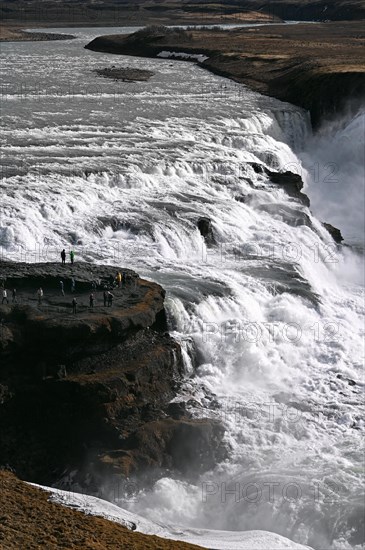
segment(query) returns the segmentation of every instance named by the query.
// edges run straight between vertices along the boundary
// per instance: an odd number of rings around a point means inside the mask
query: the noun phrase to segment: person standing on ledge
[[[15,288],[13,288],[12,293],[12,303],[17,303],[17,292]]]
[[[89,300],[90,308],[94,308],[94,295],[92,292],[89,297]]]
[[[6,301],[8,305],[9,302],[7,294],[7,290],[4,288],[2,291],[2,303],[3,305],[4,301]]]
[[[73,276],[71,279],[71,293],[74,293],[75,291],[76,282]]]
[[[62,296],[65,296],[64,289],[64,285],[63,280],[60,280],[60,287]]]
[[[70,252],[70,261],[73,266],[74,263],[74,252],[72,249]]]
[[[75,314],[77,313],[77,299],[74,297],[72,300],[72,313]]]
[[[113,303],[113,300],[114,296],[109,290],[108,295],[108,306],[111,307]]]
[[[137,288],[138,275],[137,274],[133,274],[132,277],[133,289],[136,290]]]
[[[62,265],[65,265],[66,261],[66,253],[64,248],[61,252],[61,259]]]
[[[38,300],[38,301],[39,306],[42,302],[43,296],[43,289],[40,287],[37,292]]]

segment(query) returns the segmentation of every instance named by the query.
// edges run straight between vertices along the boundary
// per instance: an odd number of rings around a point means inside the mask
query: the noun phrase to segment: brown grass
[[[0,471],[0,548],[5,550],[37,550],[43,548],[49,550],[155,550],[192,550],[201,548],[197,546],[132,532],[118,524],[98,517],[86,515],[82,513],[48,501],[48,493],[25,483],[7,471]]]
[[[62,35],[54,33],[50,33],[34,32],[30,33],[23,30],[32,26],[38,27],[41,25],[15,25],[3,23],[0,23],[0,42],[28,41],[39,41],[56,40],[63,39],[72,38],[72,35]]]
[[[20,26],[16,26],[3,24],[0,24],[0,40],[3,41],[21,40],[25,40],[26,38],[25,33],[22,32]]]
[[[92,50],[131,55],[149,56],[153,57],[162,50],[179,52],[207,54],[208,58],[202,66],[218,74],[246,84],[256,91],[299,105],[310,111],[313,123],[317,125],[323,117],[341,111],[349,98],[357,100],[363,96],[365,90],[363,75],[365,68],[364,56],[365,40],[364,21],[342,21],[315,24],[277,25],[238,29],[225,32],[205,29],[184,31],[179,30],[148,34],[148,28],[144,33],[144,38],[134,35],[113,35],[100,37],[91,42],[87,47]]]

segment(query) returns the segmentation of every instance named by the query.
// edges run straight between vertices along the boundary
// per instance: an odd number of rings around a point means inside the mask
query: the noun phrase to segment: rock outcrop
[[[137,471],[151,471],[164,469],[175,470],[182,474],[193,478],[207,470],[213,469],[216,464],[227,457],[227,449],[222,442],[224,430],[219,422],[209,419],[194,419],[183,417],[178,420],[170,418],[146,423],[133,433],[127,443],[131,450],[120,449],[106,454],[102,457],[103,462],[111,467],[111,473],[119,469],[129,475]]]
[[[93,70],[97,75],[117,81],[120,80],[126,82],[147,81],[155,74],[151,71],[128,67],[118,67],[113,66],[101,69],[95,69]]]
[[[283,188],[287,195],[297,200],[305,206],[310,206],[310,201],[308,196],[302,192],[303,186],[303,181],[300,175],[289,171],[281,172],[271,171],[262,164],[256,163],[249,163],[250,165],[257,174],[267,175],[271,183]],[[310,225],[310,221],[308,217],[306,217],[297,225]]]
[[[342,235],[340,230],[332,225],[327,223],[323,223],[323,225],[325,228],[330,234],[336,243],[341,244],[344,239]]]
[[[310,206],[310,202],[308,196],[302,192],[303,185],[303,181],[300,175],[293,173],[289,171],[283,172],[275,172],[268,170],[266,170],[271,182],[277,185],[282,187],[288,195],[299,200],[303,204],[306,206]]]
[[[10,294],[13,288],[17,289],[17,301],[0,305],[1,328],[0,333],[0,465],[10,465],[23,478],[45,484],[58,483],[73,470],[73,481],[84,487],[89,479],[95,484],[111,472],[121,475],[139,474],[142,468],[175,467],[182,470],[181,464],[174,454],[180,444],[179,457],[192,454],[191,443],[185,440],[188,430],[193,434],[198,456],[205,453],[205,459],[197,458],[194,462],[210,467],[222,435],[221,430],[187,419],[183,410],[167,423],[169,402],[176,394],[184,369],[180,345],[167,334],[164,304],[164,290],[157,284],[141,279],[134,272],[125,269],[127,283],[119,288],[113,288],[114,299],[112,307],[104,306],[103,289],[115,274],[117,268],[80,263],[73,265],[0,263],[0,278]],[[78,308],[76,315],[72,313],[71,302],[73,296],[77,296]],[[36,292],[41,286],[45,296],[39,304]],[[95,299],[94,308],[89,306],[89,295],[93,290]],[[71,294],[70,285],[71,276],[75,279],[75,292]],[[65,297],[61,293],[60,280],[64,281]],[[96,279],[98,286],[95,291],[92,285]]]
[[[206,217],[201,217],[200,219],[199,217],[197,224],[199,231],[203,237],[208,247],[216,244],[216,242],[213,231],[212,224],[210,219]]]

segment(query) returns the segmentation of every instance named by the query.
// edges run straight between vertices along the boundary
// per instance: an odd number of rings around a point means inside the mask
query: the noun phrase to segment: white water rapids
[[[199,528],[230,530],[262,529],[272,531],[317,549],[361,548],[364,510],[361,487],[363,472],[363,412],[364,304],[363,257],[348,247],[337,248],[320,221],[339,223],[361,250],[363,246],[363,169],[354,151],[363,138],[364,116],[344,123],[319,137],[312,137],[307,114],[293,106],[256,94],[247,88],[211,74],[192,63],[108,55],[84,50],[83,46],[96,35],[111,34],[122,29],[62,29],[79,37],[75,41],[2,44],[2,168],[0,219],[1,253],[8,259],[28,261],[58,261],[60,249],[73,247],[77,258],[98,263],[122,264],[161,284],[167,291],[167,307],[172,334],[181,342],[186,352],[187,379],[177,400],[194,400],[190,407],[195,416],[210,416],[224,422],[226,457],[211,471],[189,481],[164,476],[150,489],[141,488],[121,505],[150,519]],[[303,175],[316,215],[252,168],[252,161],[278,171],[289,169]],[[156,72],[149,82],[116,82],[96,76],[91,70],[114,65],[148,69]],[[199,217],[210,217],[217,245],[208,249],[197,227]],[[326,179],[333,174],[331,163],[337,163],[336,184]],[[211,408],[210,394],[216,395],[216,409]],[[188,353],[195,348],[195,365]]]

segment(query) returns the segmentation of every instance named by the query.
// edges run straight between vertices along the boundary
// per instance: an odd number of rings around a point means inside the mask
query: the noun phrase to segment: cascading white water
[[[17,260],[38,261],[57,260],[60,248],[73,245],[78,259],[128,266],[165,286],[171,329],[186,351],[188,377],[177,399],[193,399],[192,415],[214,417],[225,423],[227,458],[212,471],[189,481],[165,476],[123,505],[150,518],[200,527],[239,530],[256,528],[274,531],[317,548],[361,548],[361,436],[364,426],[361,417],[364,320],[364,293],[360,276],[361,258],[349,249],[337,249],[324,228],[308,209],[254,170],[250,163],[262,163],[270,169],[309,174],[310,160],[318,158],[311,148],[301,153],[312,140],[307,115],[294,107],[261,96],[186,63],[110,56],[81,50],[91,31],[77,31],[80,38],[73,42],[40,44],[5,46],[2,55],[9,68],[5,78],[4,151],[0,230],[3,256]],[[124,84],[97,78],[90,70],[112,63],[151,69],[157,74],[148,83]],[[211,218],[216,245],[208,248],[196,225],[201,216]],[[325,195],[305,179],[319,213]],[[42,84],[22,95],[19,91],[29,77]],[[209,393],[216,394],[219,408],[210,408]],[[187,352],[194,347],[198,361],[193,365]],[[9,70],[15,59],[22,77]]]

